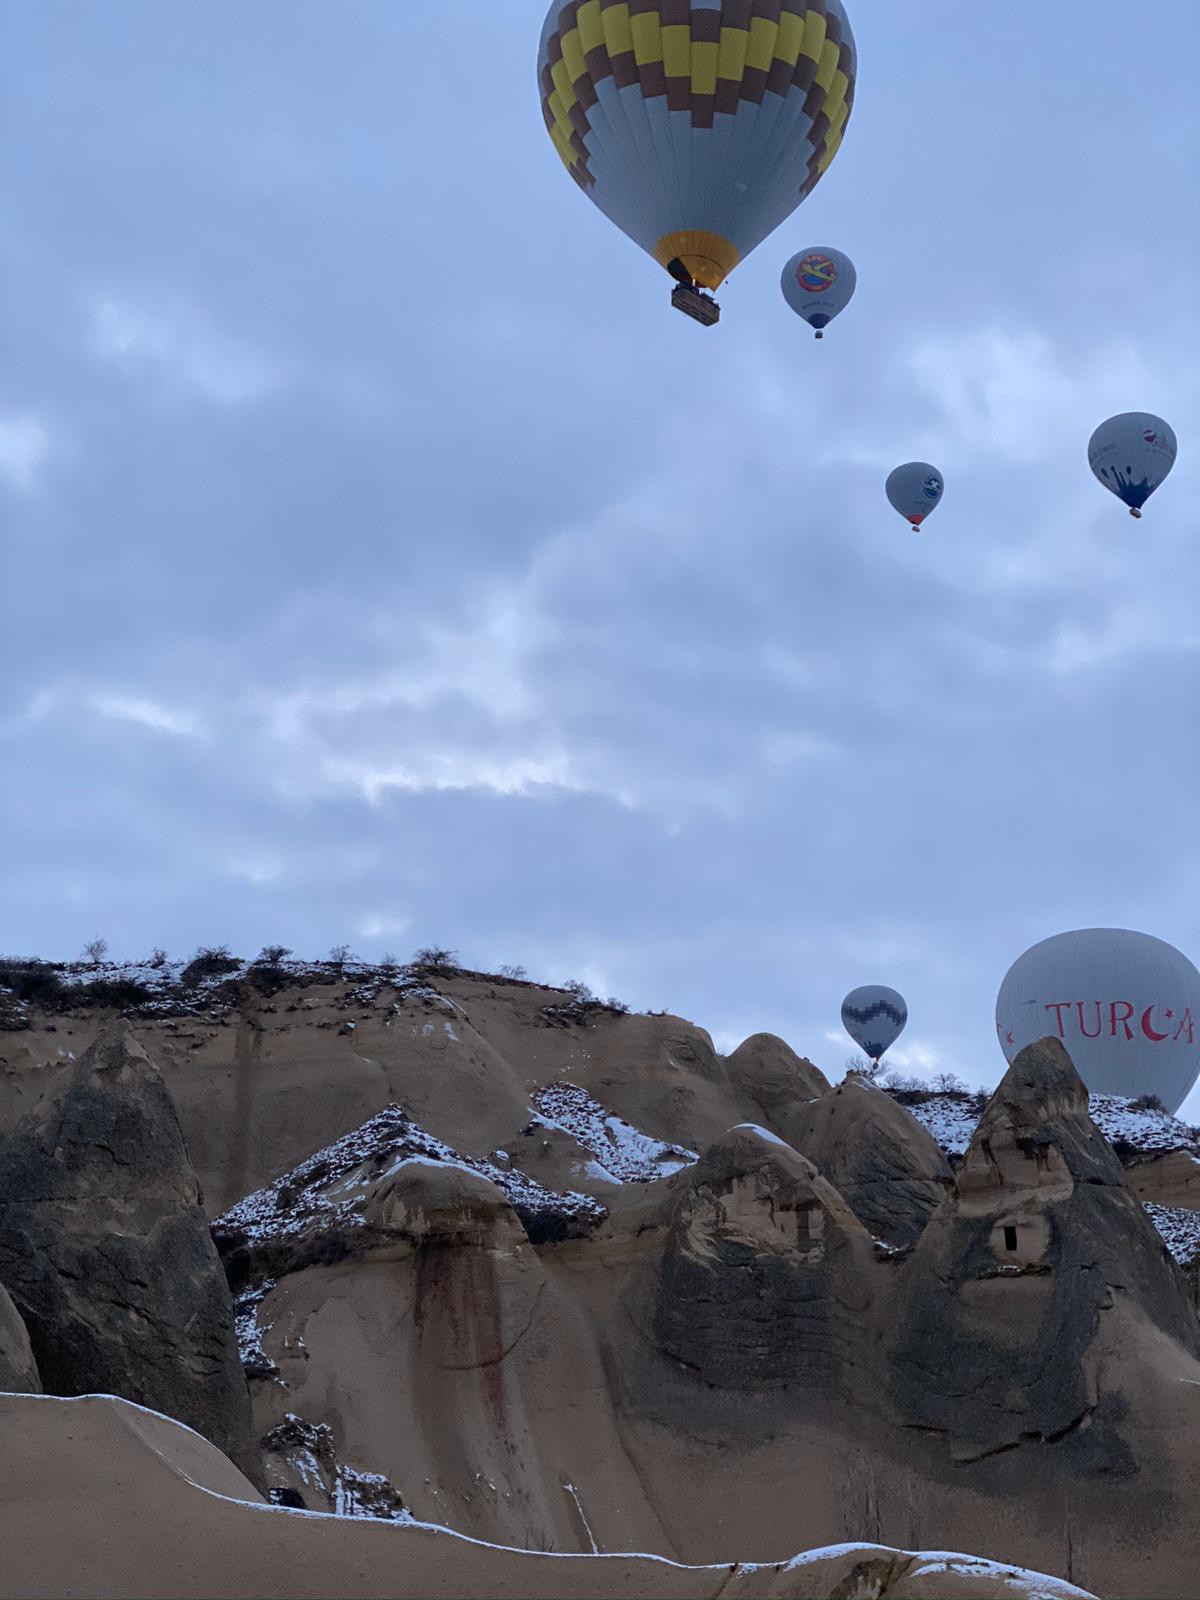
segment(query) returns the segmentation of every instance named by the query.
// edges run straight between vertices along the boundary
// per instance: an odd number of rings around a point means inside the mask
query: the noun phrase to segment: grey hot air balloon
[[[1200,972],[1180,951],[1154,936],[1123,929],[1093,928],[1060,933],[1037,944],[1017,959],[1002,982],[996,1003],[996,1025],[1002,1050],[1010,1063],[1022,1047],[1047,1035],[1061,1040],[1090,1091],[1134,1098],[1152,1094],[1174,1113],[1195,1084],[1200,1067],[1197,1022],[1200,1017]]]
[[[1177,439],[1169,424],[1153,414],[1132,412],[1112,417],[1098,427],[1089,442],[1088,456],[1091,469],[1100,482],[1125,503],[1132,516],[1140,518],[1142,506],[1169,473],[1176,459]]]
[[[841,1014],[844,1027],[852,1039],[873,1062],[878,1062],[899,1036],[906,1024],[908,1015],[905,1001],[899,993],[890,987],[878,985],[865,985],[850,992],[842,1003]]]
[[[915,528],[919,527],[925,518],[940,502],[945,487],[941,472],[926,462],[909,462],[894,469],[886,481],[886,494],[891,505]]]
[[[823,330],[848,304],[856,288],[856,270],[850,258],[838,250],[826,247],[814,247],[794,255],[784,267],[781,280],[783,294],[789,306],[814,328],[817,340],[823,338]]]

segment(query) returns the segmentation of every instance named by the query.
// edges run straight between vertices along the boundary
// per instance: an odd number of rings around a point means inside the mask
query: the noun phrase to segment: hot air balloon
[[[1033,946],[1015,961],[1001,984],[996,1005],[996,1023],[1000,1044],[1009,1063],[1025,1045],[1047,1036],[1060,1038],[1090,1091],[1129,1097],[1156,1096],[1170,1112],[1176,1111],[1196,1082],[1200,1067],[1197,1021],[1200,1017],[1200,972],[1180,951],[1154,936],[1122,929],[1093,928],[1060,933]]]
[[[876,1064],[899,1036],[906,1024],[908,1015],[905,1001],[898,992],[888,986],[866,985],[851,991],[842,1003],[841,1014],[844,1027],[852,1039]]]
[[[823,338],[823,330],[848,304],[856,288],[856,271],[849,257],[833,248],[821,247],[803,251],[792,257],[783,269],[781,284],[784,296],[789,306],[814,328],[817,340]]]
[[[701,290],[716,290],[731,271],[786,218],[815,187],[839,148],[854,99],[856,49],[841,0],[785,0],[765,6],[737,0],[553,0],[542,33],[538,70],[543,112],[552,139],[571,176],[605,214],[678,280],[672,303],[704,323],[716,322],[720,308]]]
[[[1151,414],[1134,412],[1117,415],[1102,423],[1092,435],[1088,449],[1089,463],[1095,476],[1127,505],[1132,516],[1140,519],[1142,506],[1169,473],[1176,459],[1177,443],[1175,433],[1165,421]]]
[[[886,480],[886,492],[889,503],[917,529],[929,513],[936,508],[942,498],[944,483],[941,473],[927,462],[909,462],[894,469]]]

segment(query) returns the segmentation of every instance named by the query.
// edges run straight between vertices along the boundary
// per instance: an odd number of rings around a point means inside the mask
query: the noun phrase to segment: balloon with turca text
[[[1000,987],[996,1008],[996,1027],[1001,1048],[1010,1064],[1023,1047],[1046,1036],[1061,1040],[1089,1091],[1136,1099],[1152,1095],[1172,1114],[1179,1108],[1200,1075],[1200,972],[1182,952],[1154,936],[1125,929],[1092,928],[1061,933],[1032,946],[1013,964]]]

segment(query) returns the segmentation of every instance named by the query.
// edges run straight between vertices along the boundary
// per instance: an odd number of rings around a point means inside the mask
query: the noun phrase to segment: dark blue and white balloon
[[[1177,456],[1177,439],[1169,424],[1153,414],[1135,412],[1117,415],[1102,423],[1093,434],[1088,447],[1089,464],[1096,478],[1128,507],[1132,516],[1140,518],[1143,505],[1169,474]]]
[[[927,462],[908,462],[894,469],[887,478],[885,487],[889,504],[915,528],[919,528],[926,517],[940,503],[944,489],[944,480],[939,470]]]
[[[823,338],[823,330],[848,304],[856,289],[856,270],[850,258],[842,252],[829,247],[814,247],[794,255],[784,267],[781,279],[782,292],[789,306],[813,328],[817,339]]]
[[[851,1038],[872,1062],[878,1062],[903,1031],[908,1019],[906,1002],[895,989],[881,985],[865,985],[851,991],[842,1003],[841,1014],[844,1027]]]

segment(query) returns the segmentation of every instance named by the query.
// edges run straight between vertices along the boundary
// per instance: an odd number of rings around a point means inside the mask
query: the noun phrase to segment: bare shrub
[[[949,1094],[964,1094],[968,1091],[966,1084],[952,1072],[943,1072],[935,1075],[932,1079],[932,1086],[938,1093]]]
[[[1166,1108],[1160,1097],[1151,1093],[1149,1093],[1130,1101],[1130,1109],[1139,1112],[1155,1112],[1166,1115]]]
[[[452,973],[459,970],[457,953],[444,947],[429,946],[418,949],[413,955],[411,964],[414,969],[443,973]]]
[[[231,954],[228,946],[223,944],[218,946],[200,947],[180,975],[180,982],[185,987],[194,987],[206,979],[224,976],[239,969],[242,962]]]
[[[18,1000],[48,1006],[63,999],[67,992],[57,971],[48,963],[34,959],[4,958],[0,960],[0,986],[9,990]]]
[[[860,1053],[845,1059],[845,1074],[857,1076],[872,1084],[878,1084],[884,1070],[880,1062],[873,1062]]]
[[[278,967],[289,957],[294,953],[291,949],[278,944],[274,944],[263,947],[253,964],[271,967]]]
[[[102,938],[94,938],[84,945],[81,959],[92,965],[98,965],[103,962],[108,953],[109,947],[107,941]]]

